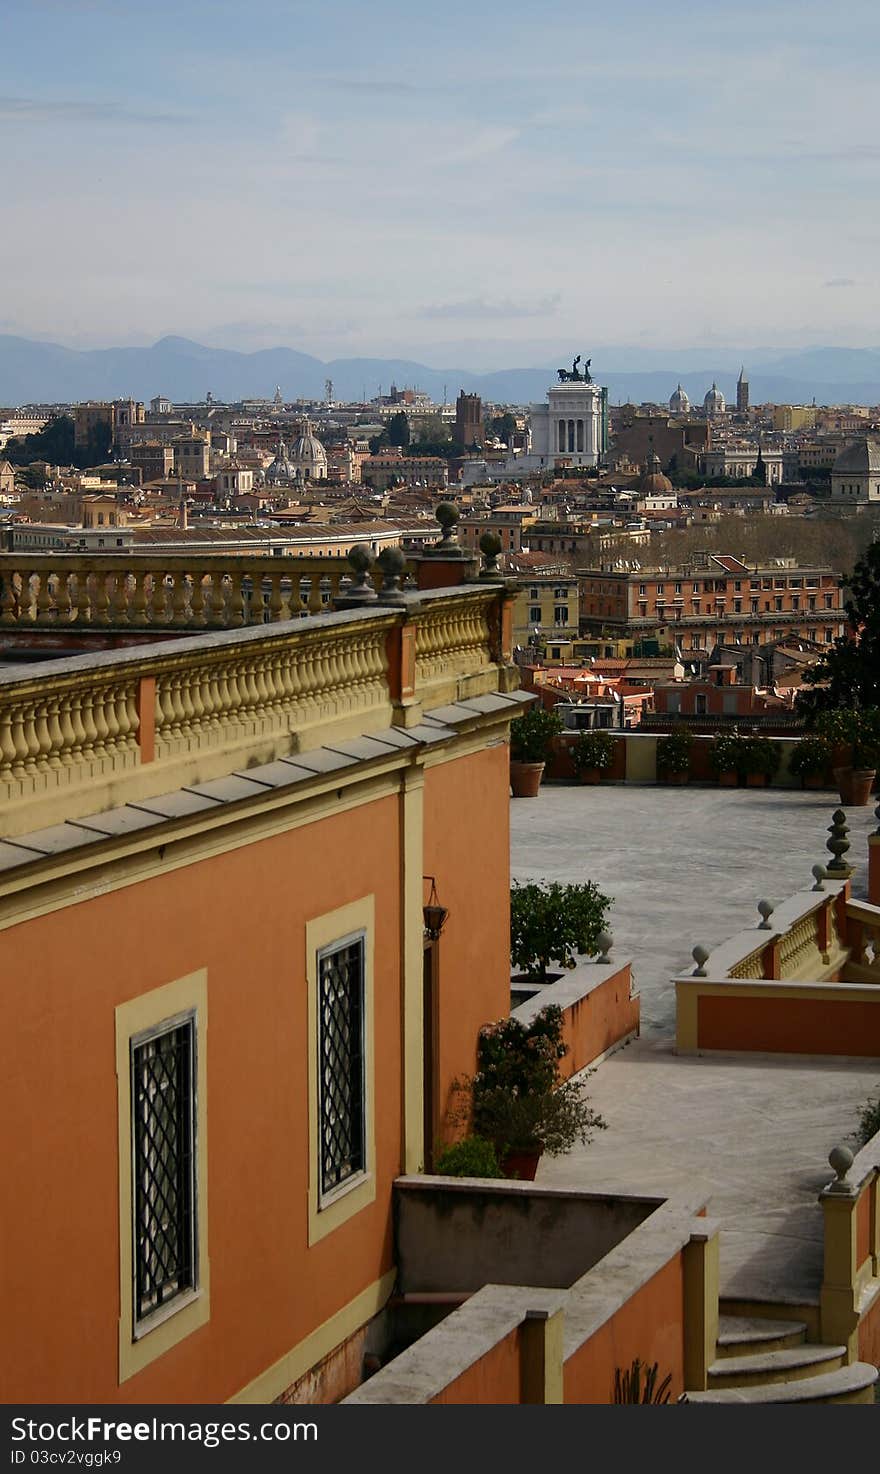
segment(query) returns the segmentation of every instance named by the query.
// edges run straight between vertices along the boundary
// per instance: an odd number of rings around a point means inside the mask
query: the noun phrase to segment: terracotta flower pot
[[[505,1177],[525,1181],[534,1181],[539,1161],[543,1153],[543,1146],[529,1150],[511,1151],[506,1153],[501,1164]]]
[[[820,789],[827,786],[824,775],[816,773],[802,776],[802,786],[806,789]]]
[[[719,785],[729,787],[737,786],[738,782],[738,776],[735,771],[719,772],[718,779]]]
[[[769,780],[767,774],[763,773],[749,773],[746,777],[746,786],[751,787],[764,787],[768,785]]]
[[[839,789],[841,804],[845,806],[867,806],[870,802],[872,790],[876,774],[875,770],[863,770],[850,767],[835,767],[833,771],[834,780]]]
[[[578,781],[582,784],[598,784],[601,779],[601,770],[597,768],[588,768],[586,769],[581,769],[578,775]]]
[[[529,763],[510,760],[510,781],[513,797],[533,797],[537,796],[545,767],[545,763]]]
[[[687,772],[668,772],[662,775],[662,781],[667,784],[679,786],[687,784],[689,776]]]

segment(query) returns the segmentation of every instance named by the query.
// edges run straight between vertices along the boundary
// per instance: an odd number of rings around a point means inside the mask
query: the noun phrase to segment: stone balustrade
[[[844,971],[845,978],[852,981],[880,984],[880,906],[864,902],[851,900],[846,905],[847,937],[849,948],[849,959]]]
[[[135,553],[126,550],[116,554],[0,554],[0,629],[43,630],[74,626],[109,629],[154,630],[158,627],[174,630],[227,629],[278,622],[327,611],[352,573],[346,560],[313,556],[274,558],[233,554],[193,554]],[[375,580],[381,583],[381,570],[376,571]]]
[[[391,608],[378,603],[303,620],[215,632],[0,671],[0,798],[3,834],[10,837],[62,819],[77,817],[320,745],[330,731],[337,739],[420,722],[422,709],[518,685],[508,645],[510,595],[502,586],[483,583],[406,596],[404,606]]]

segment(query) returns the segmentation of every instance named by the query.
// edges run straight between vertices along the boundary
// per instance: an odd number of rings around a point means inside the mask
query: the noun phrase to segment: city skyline
[[[303,6],[256,0],[243,27],[238,6],[194,0],[181,10],[159,0],[148,18],[124,0],[11,2],[6,16],[8,75],[0,105],[7,155],[17,160],[12,222],[0,253],[5,278],[16,285],[0,319],[0,332],[83,347],[152,343],[168,332],[247,352],[284,343],[325,359],[369,353],[486,369],[552,360],[570,339],[720,351],[730,343],[774,343],[779,351],[820,342],[865,344],[880,303],[877,257],[880,151],[873,142],[872,38],[880,39],[875,7],[851,0],[835,31],[823,6],[778,0],[770,12],[750,0],[724,15],[674,0],[659,13],[639,0],[612,12],[563,0],[545,20],[519,0],[474,10],[454,0],[440,15],[412,14],[394,0],[361,11],[342,0],[316,14]]]

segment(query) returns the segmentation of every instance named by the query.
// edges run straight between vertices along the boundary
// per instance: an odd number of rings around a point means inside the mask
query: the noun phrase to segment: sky
[[[431,7],[404,0],[175,0],[0,0],[0,153],[4,182],[0,261],[0,331],[83,347],[150,343],[169,332],[241,351],[285,344],[320,357],[397,356],[479,370],[552,362],[571,349],[625,343],[647,349],[760,344],[785,350],[814,342],[867,347],[880,342],[880,149],[876,74],[880,27],[877,0],[740,0],[725,8],[687,0],[528,0],[447,0]]]

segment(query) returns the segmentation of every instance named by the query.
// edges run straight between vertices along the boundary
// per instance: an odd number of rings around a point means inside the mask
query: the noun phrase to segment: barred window
[[[147,1318],[196,1286],[195,1135],[195,1015],[190,1015],[131,1040],[131,1064],[134,1326],[140,1326]]]
[[[365,937],[361,934],[319,952],[318,963],[319,1142],[320,1188],[322,1197],[366,1170],[365,1133],[364,1009]]]

